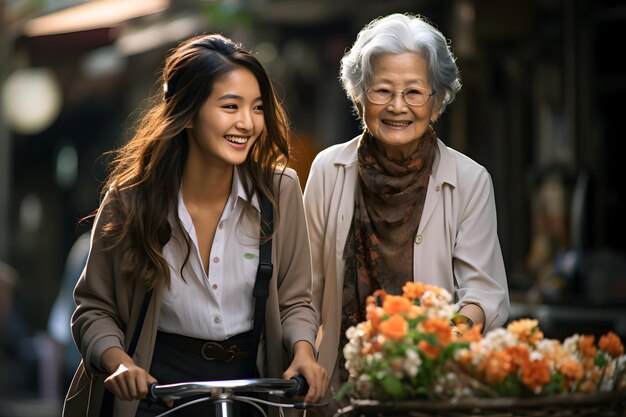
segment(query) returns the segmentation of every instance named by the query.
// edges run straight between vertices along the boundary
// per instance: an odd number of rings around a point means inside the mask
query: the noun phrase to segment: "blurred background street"
[[[99,0],[0,0],[0,417],[56,416],[78,357],[69,334],[69,315],[72,309],[71,290],[82,269],[90,224],[78,221],[97,208],[109,151],[127,139],[142,101],[158,88],[158,69],[167,51],[182,40],[199,33],[221,32],[255,51],[270,73],[294,124],[294,165],[304,185],[311,161],[319,150],[359,135],[359,125],[338,80],[339,60],[360,29],[373,18],[393,12],[411,12],[429,17],[451,41],[464,87],[435,127],[441,140],[484,165],[492,175],[497,202],[499,234],[508,274],[512,305],[511,318],[537,317],[547,337],[563,338],[577,332],[599,335],[611,329],[626,339],[626,196],[619,151],[625,135],[619,132],[625,108],[626,72],[620,63],[626,37],[626,3],[622,0]]]

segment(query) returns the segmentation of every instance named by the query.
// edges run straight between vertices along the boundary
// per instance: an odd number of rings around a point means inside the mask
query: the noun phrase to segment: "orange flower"
[[[394,314],[386,320],[382,321],[379,326],[380,333],[386,337],[395,340],[400,340],[407,334],[408,330],[408,324],[406,320],[401,316],[397,314]]]
[[[402,296],[387,295],[383,303],[383,309],[386,314],[392,315],[402,313],[406,313],[410,311],[413,304],[406,298]]]
[[[435,346],[430,344],[424,340],[423,340],[418,343],[418,347],[423,353],[429,357],[434,359],[438,357],[441,351],[441,346],[437,345]]]
[[[358,324],[351,333],[351,339],[344,349],[346,364],[352,378],[370,377],[371,384],[355,385],[358,395],[368,398],[377,397],[381,392],[382,398],[393,397],[394,393],[373,381],[381,375],[397,379],[408,395],[429,393],[438,398],[468,395],[481,395],[482,391],[473,392],[474,383],[445,378],[444,383],[442,377],[457,366],[477,383],[492,387],[498,396],[519,396],[521,385],[537,395],[557,393],[591,392],[608,389],[626,389],[626,382],[614,382],[613,374],[619,370],[624,358],[624,344],[615,333],[609,332],[595,343],[594,336],[576,334],[562,343],[558,340],[545,338],[536,319],[513,320],[506,329],[497,329],[483,337],[480,324],[470,329],[463,323],[451,328],[449,320],[456,310],[451,304],[452,296],[443,288],[418,282],[404,283],[402,296],[388,294],[380,288],[367,298],[366,313],[367,321]]]
[[[521,368],[529,361],[530,357],[530,350],[524,345],[518,345],[507,348],[506,351],[511,357],[511,361],[514,372]]]
[[[520,319],[510,323],[507,327],[507,330],[517,336],[520,341],[527,343],[533,346],[540,340],[543,339],[543,335],[542,331],[538,328],[538,320],[530,319]]]
[[[366,307],[366,315],[367,319],[370,324],[373,331],[376,332],[380,324],[382,316],[382,309],[374,304],[368,304]]]
[[[477,342],[483,339],[482,330],[483,325],[481,324],[476,325],[469,329],[466,324],[460,324],[456,326],[461,335],[457,337],[459,340],[465,342]]]
[[[583,379],[584,374],[584,370],[581,363],[575,360],[571,359],[564,359],[557,364],[557,371],[564,375],[568,383],[568,385],[574,382],[577,382]]]
[[[410,310],[407,315],[407,318],[412,319],[413,319],[417,318],[421,316],[425,313],[425,309],[424,307],[413,304]]]
[[[421,282],[413,282],[411,281],[406,283],[403,287],[403,293],[406,298],[417,300],[422,296],[426,289],[425,285]]]
[[[578,388],[578,391],[584,393],[591,393],[595,391],[597,387],[598,381],[602,377],[602,372],[597,368],[591,368],[585,367],[586,372],[585,377]]]
[[[448,345],[452,339],[452,329],[448,323],[440,319],[436,319],[426,318],[420,325],[423,332],[429,334],[434,334],[439,342],[440,345],[444,347]]]
[[[387,295],[386,291],[383,289],[379,289],[374,291],[371,297],[372,297],[372,302],[376,304],[377,299],[379,299],[381,303],[384,302],[385,299]]]
[[[579,391],[582,393],[591,393],[595,391],[595,381],[591,380],[585,380],[579,387]]]
[[[549,367],[544,360],[537,360],[533,361],[528,361],[522,368],[522,383],[530,389],[540,388],[549,383],[551,379]]]
[[[579,347],[580,351],[583,356],[591,358],[595,357],[596,353],[596,348],[594,344],[595,337],[592,335],[585,335],[580,338]]]
[[[599,348],[607,353],[614,358],[616,358],[624,354],[624,347],[619,337],[614,332],[610,332],[605,335],[601,337],[598,343]]]
[[[514,372],[514,369],[511,355],[505,351],[496,351],[488,355],[482,365],[480,370],[484,375],[486,381],[491,384],[502,382],[507,376]]]
[[[586,371],[592,372],[596,368],[595,359],[594,357],[586,357],[586,356],[581,359],[581,363],[583,367]]]

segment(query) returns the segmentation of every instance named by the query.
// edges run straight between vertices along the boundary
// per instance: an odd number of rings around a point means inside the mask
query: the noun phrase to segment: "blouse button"
[[[435,188],[435,189],[437,192],[440,191],[440,187],[438,184]]]
[[[222,222],[220,222],[218,227],[220,228],[218,229],[223,229],[224,225],[224,223]]]
[[[213,284],[212,287],[213,290],[217,290],[218,286],[217,284]]]
[[[218,263],[219,261],[219,257],[214,257],[213,260],[214,263]]]
[[[422,237],[421,235],[417,235],[415,239],[415,243],[418,244],[420,244],[422,241]]]
[[[214,319],[214,323],[219,324],[221,323],[221,318],[218,316],[217,315]]]

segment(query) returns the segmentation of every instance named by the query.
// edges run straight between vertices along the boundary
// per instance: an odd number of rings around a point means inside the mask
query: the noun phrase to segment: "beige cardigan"
[[[74,338],[83,358],[83,362],[77,371],[68,392],[64,408],[64,416],[98,416],[103,390],[103,381],[106,376],[98,366],[102,352],[111,347],[128,348],[146,289],[139,284],[130,286],[123,279],[120,272],[121,250],[103,251],[102,227],[106,220],[106,197],[95,221],[90,252],[86,267],[75,289],[74,295],[77,308],[73,316],[71,325]],[[306,340],[314,346],[318,323],[317,316],[311,304],[311,272],[310,253],[300,185],[295,171],[287,169],[284,176],[275,175],[275,183],[277,188],[280,180],[279,214],[275,214],[275,233],[272,248],[273,275],[270,282],[270,293],[267,301],[265,330],[257,359],[257,365],[261,376],[281,378],[283,372],[292,360],[294,344],[300,340]],[[139,366],[149,369],[157,330],[163,285],[158,285],[155,289],[133,359]],[[119,417],[133,417],[136,412],[138,401],[120,401],[115,399],[114,416]]]
[[[509,302],[506,275],[497,234],[496,207],[491,179],[486,169],[469,158],[438,141],[438,149],[429,183],[422,216],[414,244],[414,280],[441,286],[454,295],[458,308],[469,303],[477,304],[483,309],[486,318],[485,331],[503,325],[508,318]],[[318,338],[319,362],[332,376],[338,355],[344,272],[343,252],[353,214],[355,191],[358,177],[357,162],[358,137],[348,142],[335,145],[321,152],[312,164],[304,194],[305,206],[311,243],[313,271],[313,303],[322,320]]]

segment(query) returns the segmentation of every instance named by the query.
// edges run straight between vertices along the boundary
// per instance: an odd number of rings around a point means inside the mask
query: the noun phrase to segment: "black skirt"
[[[158,332],[152,361],[149,373],[158,380],[158,384],[169,384],[182,382],[227,380],[234,379],[245,379],[258,377],[255,362],[249,355],[251,346],[251,332],[235,336],[225,341],[215,342],[196,339],[178,335],[165,334]],[[211,401],[205,401],[185,407],[167,416],[190,417],[202,417],[215,416],[215,404]],[[161,401],[153,402],[147,400],[141,400],[139,406],[136,417],[153,417],[171,409]],[[261,416],[253,406],[236,401],[233,405],[234,416]],[[175,406],[203,397],[204,396],[192,396],[173,402]]]

